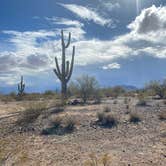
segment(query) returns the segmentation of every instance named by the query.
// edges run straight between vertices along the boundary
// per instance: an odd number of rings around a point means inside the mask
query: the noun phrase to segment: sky
[[[60,63],[61,57],[61,53],[60,30],[64,30],[66,40],[70,31],[71,33],[71,43],[69,47],[66,51],[67,59],[71,61],[72,46],[76,47],[74,70],[71,79],[74,80],[79,76],[83,74],[87,74],[91,76],[95,76],[101,86],[103,87],[119,85],[131,85],[139,88],[142,87],[151,80],[162,80],[166,78],[166,0],[34,0],[0,0],[0,93],[8,92],[17,90],[17,85],[20,80],[20,76],[23,74],[27,92],[42,92],[46,90],[55,90],[60,87],[60,83],[53,70],[55,67],[55,56]]]

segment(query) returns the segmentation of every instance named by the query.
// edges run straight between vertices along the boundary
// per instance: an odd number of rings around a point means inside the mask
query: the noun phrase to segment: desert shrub
[[[64,135],[64,134],[73,132],[75,128],[76,124],[76,119],[75,121],[74,117],[67,115],[65,116],[54,116],[50,118],[50,123],[49,127],[45,128],[41,131],[41,134],[46,135],[54,135],[52,134],[60,135]]]
[[[55,134],[62,135],[64,132],[64,130],[62,126],[63,124],[63,118],[59,116],[52,116],[49,118],[50,122],[49,127],[42,129],[41,134],[44,135],[51,135]]]
[[[50,118],[51,126],[55,128],[61,127],[60,126],[62,123],[62,117],[56,116],[57,117],[54,116]]]
[[[141,121],[141,118],[137,113],[133,112],[131,113],[130,114],[129,121],[133,123],[137,123]]]
[[[105,106],[104,108],[104,112],[111,112],[111,108],[109,106]]]
[[[107,97],[112,97],[117,98],[119,96],[124,94],[125,92],[124,88],[120,86],[114,86],[116,87],[112,87],[104,88],[102,89],[103,95]]]
[[[76,121],[73,117],[69,116],[68,115],[65,119],[64,123],[64,127],[67,132],[71,132],[75,129]]]
[[[105,116],[102,123],[104,126],[112,127],[117,125],[117,121],[118,122],[116,117],[114,115],[110,114],[109,114]]]
[[[165,98],[166,96],[166,80],[162,81],[164,82],[156,81],[152,81],[145,86],[147,87],[145,87],[147,91],[148,91],[153,95],[157,95],[161,98]]]
[[[84,166],[100,166],[98,165],[105,166],[109,166],[111,161],[111,159],[109,155],[107,154],[101,155],[103,156],[98,157],[94,154],[93,153],[89,155],[89,160],[85,161]]]
[[[139,99],[138,104],[137,102],[137,106],[146,106],[147,104],[146,100],[144,99]]]
[[[102,126],[109,127],[113,127],[117,125],[118,121],[116,116],[112,114],[108,113],[99,113],[97,114],[98,120],[98,121]]]
[[[27,126],[29,124],[33,123],[41,114],[45,109],[46,111],[46,105],[41,103],[40,104],[36,104],[32,105],[32,106],[21,113],[16,123],[17,125],[22,126]]]
[[[98,112],[97,115],[98,121],[101,122],[104,120],[105,114],[104,112]]]
[[[101,102],[102,96],[102,92],[98,89],[97,88],[94,92],[93,99],[94,97],[95,103],[96,104],[100,104]]]
[[[55,92],[51,90],[46,90],[44,93],[44,95],[55,95]]]
[[[166,120],[166,112],[160,112],[158,115],[159,119],[162,120]]]

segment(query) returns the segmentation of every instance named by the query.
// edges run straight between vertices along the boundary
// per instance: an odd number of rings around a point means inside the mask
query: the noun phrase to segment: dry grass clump
[[[163,121],[166,120],[166,112],[160,112],[158,115],[159,119]]]
[[[75,117],[69,116],[67,116],[64,121],[64,127],[66,131],[70,132],[74,130],[75,129],[76,121],[74,118]]]
[[[109,106],[105,106],[103,110],[105,112],[111,112],[111,108]]]
[[[50,118],[50,122],[53,127],[56,128],[60,127],[60,126],[62,123],[62,117],[58,116],[54,117],[56,116],[54,116]]]
[[[97,116],[99,124],[106,127],[111,127],[109,128],[116,126],[118,122],[118,119],[117,118],[114,114],[102,112],[100,113],[98,113]]]
[[[86,161],[85,160],[84,166],[110,166],[111,160],[110,156],[107,154],[102,155],[99,157],[98,157],[93,153],[89,155],[89,157],[90,159]]]
[[[133,123],[137,123],[141,121],[141,119],[140,115],[139,115],[135,112],[131,112],[129,116],[130,116],[129,119],[129,121]]]
[[[46,135],[52,135],[54,134],[59,135],[63,135],[67,133],[73,132],[75,128],[76,124],[76,121],[74,117],[72,116],[66,115],[64,116],[54,116],[50,118],[50,125],[49,127],[42,130],[41,134]]]
[[[47,109],[46,104],[44,103],[39,103],[37,104],[32,104],[32,106],[31,106],[24,111],[22,112],[21,113],[17,121],[16,120],[16,124],[23,127],[28,125],[29,124],[33,123],[42,113],[43,111]]]

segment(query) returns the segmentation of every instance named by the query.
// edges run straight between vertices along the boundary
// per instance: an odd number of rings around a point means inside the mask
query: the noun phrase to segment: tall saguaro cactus
[[[61,70],[59,66],[57,57],[55,57],[56,68],[54,70],[55,73],[58,78],[61,82],[61,90],[62,102],[64,102],[64,99],[65,101],[67,94],[66,96],[67,92],[67,84],[71,77],[73,69],[74,62],[75,50],[75,46],[73,46],[72,56],[71,63],[71,65],[69,61],[66,61],[66,50],[69,46],[71,41],[71,33],[69,33],[69,35],[67,43],[65,43],[64,38],[63,30],[61,30],[61,36],[62,52],[62,59]]]
[[[24,94],[25,86],[25,84],[23,82],[23,76],[21,76],[21,80],[19,84],[18,85],[18,95],[21,96]]]

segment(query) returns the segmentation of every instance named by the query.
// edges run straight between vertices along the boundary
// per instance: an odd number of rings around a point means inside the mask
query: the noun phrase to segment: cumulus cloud
[[[106,25],[109,26],[112,24],[112,20],[111,19],[107,19],[101,16],[95,11],[94,10],[87,7],[85,7],[80,5],[70,4],[60,4],[60,5],[69,10],[75,14],[79,17],[88,21],[92,21],[96,23],[97,24],[104,26]]]
[[[137,33],[141,34],[152,33],[150,32],[157,33],[155,32],[166,30],[166,7],[157,7],[153,5],[152,7],[145,9],[142,12],[128,27],[133,31]]]
[[[113,63],[106,65],[101,68],[104,70],[108,70],[111,69],[109,70],[116,69],[120,69],[121,67],[121,65],[115,62],[116,63]]]

